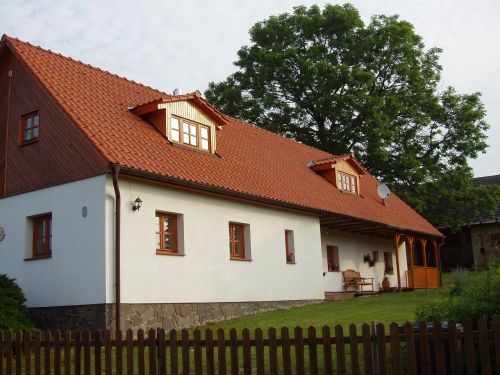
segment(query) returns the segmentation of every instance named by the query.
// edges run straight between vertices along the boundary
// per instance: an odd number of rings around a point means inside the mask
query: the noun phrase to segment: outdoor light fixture
[[[134,200],[133,205],[132,207],[133,211],[137,211],[141,208],[143,201],[139,198],[141,197],[137,197],[135,201]]]

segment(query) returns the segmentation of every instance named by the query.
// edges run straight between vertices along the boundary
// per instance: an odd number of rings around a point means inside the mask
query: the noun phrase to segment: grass
[[[351,323],[360,325],[374,321],[388,325],[393,322],[402,323],[415,320],[415,309],[431,295],[439,291],[433,290],[419,290],[419,291],[399,293],[391,293],[368,296],[345,300],[325,302],[319,304],[261,313],[217,323],[208,324],[200,327],[202,331],[206,328],[228,330],[235,327],[240,333],[243,328],[247,328],[252,331],[257,328],[267,329],[271,327],[279,328],[285,326],[291,328],[298,326],[305,328],[311,326],[319,328],[325,325],[332,327],[338,324],[342,325],[346,330]],[[443,285],[448,286],[451,282],[448,274],[443,274]]]

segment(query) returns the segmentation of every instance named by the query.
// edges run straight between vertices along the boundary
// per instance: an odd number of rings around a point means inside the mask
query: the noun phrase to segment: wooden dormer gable
[[[207,152],[215,153],[216,149],[216,132],[222,128],[227,122],[226,118],[205,100],[201,97],[201,92],[197,91],[189,94],[162,97],[150,102],[139,105],[133,108],[131,112],[150,122],[160,133],[172,143],[181,145]]]
[[[354,154],[347,154],[310,162],[308,165],[312,170],[319,174],[343,192],[358,195],[360,194],[360,181],[362,176],[367,173],[367,172],[355,157]]]

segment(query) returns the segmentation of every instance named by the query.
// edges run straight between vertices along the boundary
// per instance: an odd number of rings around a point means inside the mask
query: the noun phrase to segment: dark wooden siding
[[[8,50],[5,47],[0,53],[0,196],[2,196],[4,192],[5,173],[6,151],[6,133],[7,127],[6,125],[7,119],[8,85],[8,72],[10,64],[10,58]]]
[[[106,173],[108,163],[66,114],[24,64],[12,55],[12,69],[13,73],[8,121],[7,163],[6,174],[6,191],[0,191],[3,195],[17,194],[90,177]],[[19,146],[19,116],[38,109],[40,118],[40,134],[38,142],[24,146]],[[2,71],[0,75],[0,117],[4,112],[5,100],[4,88],[8,79],[4,72],[5,65],[0,64]],[[5,119],[0,124],[5,128]]]

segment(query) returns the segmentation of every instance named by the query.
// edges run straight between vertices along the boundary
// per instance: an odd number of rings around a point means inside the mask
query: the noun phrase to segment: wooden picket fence
[[[490,328],[484,319],[477,322],[465,321],[461,326],[452,321],[447,322],[447,326],[437,322],[430,326],[422,322],[416,327],[408,323],[401,328],[395,322],[386,327],[382,324],[362,325],[360,333],[355,325],[351,325],[346,333],[341,326],[336,326],[332,332],[326,325],[319,332],[312,326],[305,331],[298,326],[291,332],[288,328],[263,330],[258,328],[252,333],[246,328],[239,335],[236,329],[230,329],[228,337],[223,330],[205,330],[202,338],[202,331],[149,329],[146,336],[143,330],[112,333],[111,331],[38,331],[0,332],[0,375],[23,374],[69,375],[112,374],[122,375],[207,374],[211,375],[290,374],[374,374],[496,374],[500,363],[500,318],[494,321]]]

